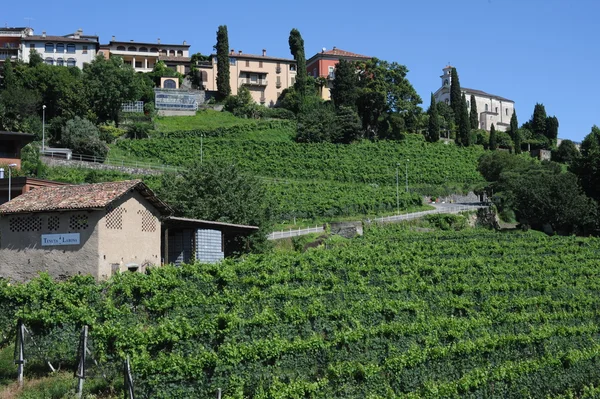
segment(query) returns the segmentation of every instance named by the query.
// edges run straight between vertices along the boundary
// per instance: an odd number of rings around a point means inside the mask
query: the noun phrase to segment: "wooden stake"
[[[83,328],[81,337],[80,341],[79,358],[79,363],[77,373],[78,382],[77,391],[77,397],[81,399],[83,392],[83,386],[85,378],[85,365],[87,350],[88,327],[86,324]]]

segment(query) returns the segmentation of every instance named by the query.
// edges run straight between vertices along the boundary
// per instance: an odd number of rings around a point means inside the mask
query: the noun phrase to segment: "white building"
[[[31,51],[34,50],[41,55],[45,63],[50,65],[65,66],[75,66],[82,69],[85,64],[90,63],[94,60],[97,54],[99,44],[97,36],[84,36],[82,30],[79,30],[75,33],[63,36],[50,36],[43,32],[42,35],[31,35],[21,38],[20,58],[25,62],[29,62]]]
[[[471,95],[475,96],[476,106],[479,116],[479,128],[489,131],[493,123],[497,131],[505,131],[509,129],[510,125],[510,120],[514,111],[515,104],[512,100],[478,90],[461,87],[461,92],[465,94],[469,111],[471,108]],[[441,88],[434,93],[435,102],[443,101],[450,105],[450,98],[451,76],[452,66],[446,66],[443,70],[443,75],[441,76],[442,84]]]

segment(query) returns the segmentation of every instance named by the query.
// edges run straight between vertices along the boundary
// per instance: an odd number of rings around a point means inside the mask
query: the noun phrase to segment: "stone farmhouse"
[[[469,112],[471,108],[471,95],[474,95],[479,116],[479,128],[489,131],[493,123],[497,131],[506,131],[510,126],[510,120],[515,108],[515,104],[512,100],[478,90],[461,87],[461,90],[465,95]],[[443,70],[443,75],[440,76],[443,85],[433,94],[436,102],[442,101],[449,104],[450,100],[451,74],[453,66],[446,66]]]
[[[241,226],[190,219],[169,218],[173,210],[160,199],[140,180],[78,185],[68,185],[40,188],[30,191],[0,206],[0,276],[14,281],[28,281],[43,270],[58,279],[78,274],[91,275],[98,280],[108,279],[117,272],[134,271],[144,272],[148,266],[163,264],[163,260],[170,261],[188,262],[196,259],[207,262],[218,261],[224,257],[223,239],[225,234],[249,234],[258,228],[251,226]],[[163,223],[168,223],[168,227],[163,228]]]

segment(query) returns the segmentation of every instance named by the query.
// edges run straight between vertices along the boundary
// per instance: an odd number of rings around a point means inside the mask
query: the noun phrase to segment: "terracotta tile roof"
[[[332,48],[334,49],[319,52],[319,53],[315,54],[315,56],[311,57],[311,60],[316,57],[321,56],[346,57],[351,58],[366,59],[364,60],[371,59],[372,57],[359,54],[339,49],[335,47]]]
[[[277,61],[287,63],[293,63],[297,62],[294,59],[286,58],[273,57],[265,55],[266,56],[253,54],[234,52],[232,55],[231,51],[228,56],[231,58],[239,59],[262,60],[273,61]],[[211,58],[216,57],[216,54],[211,54]]]
[[[30,191],[17,197],[13,200],[4,204],[0,205],[0,214],[25,213],[68,210],[101,209],[113,202],[132,190],[136,190],[150,202],[164,215],[168,215],[173,212],[168,205],[156,197],[154,193],[140,180],[129,180],[127,181],[111,182],[77,185],[70,185],[40,188]]]
[[[28,36],[21,39],[23,42],[34,41],[58,42],[62,42],[66,43],[70,42],[75,43],[97,44],[97,40],[93,40],[82,38],[75,38],[60,36],[52,36],[48,35],[44,36],[40,35],[31,35],[33,36]]]

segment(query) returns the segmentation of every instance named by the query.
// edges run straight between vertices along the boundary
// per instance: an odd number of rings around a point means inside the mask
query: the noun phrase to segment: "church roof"
[[[513,102],[514,104],[514,101],[497,95],[492,94],[479,90],[467,88],[462,87],[461,90],[467,93],[476,95],[477,96],[487,97],[495,99],[502,101]]]

